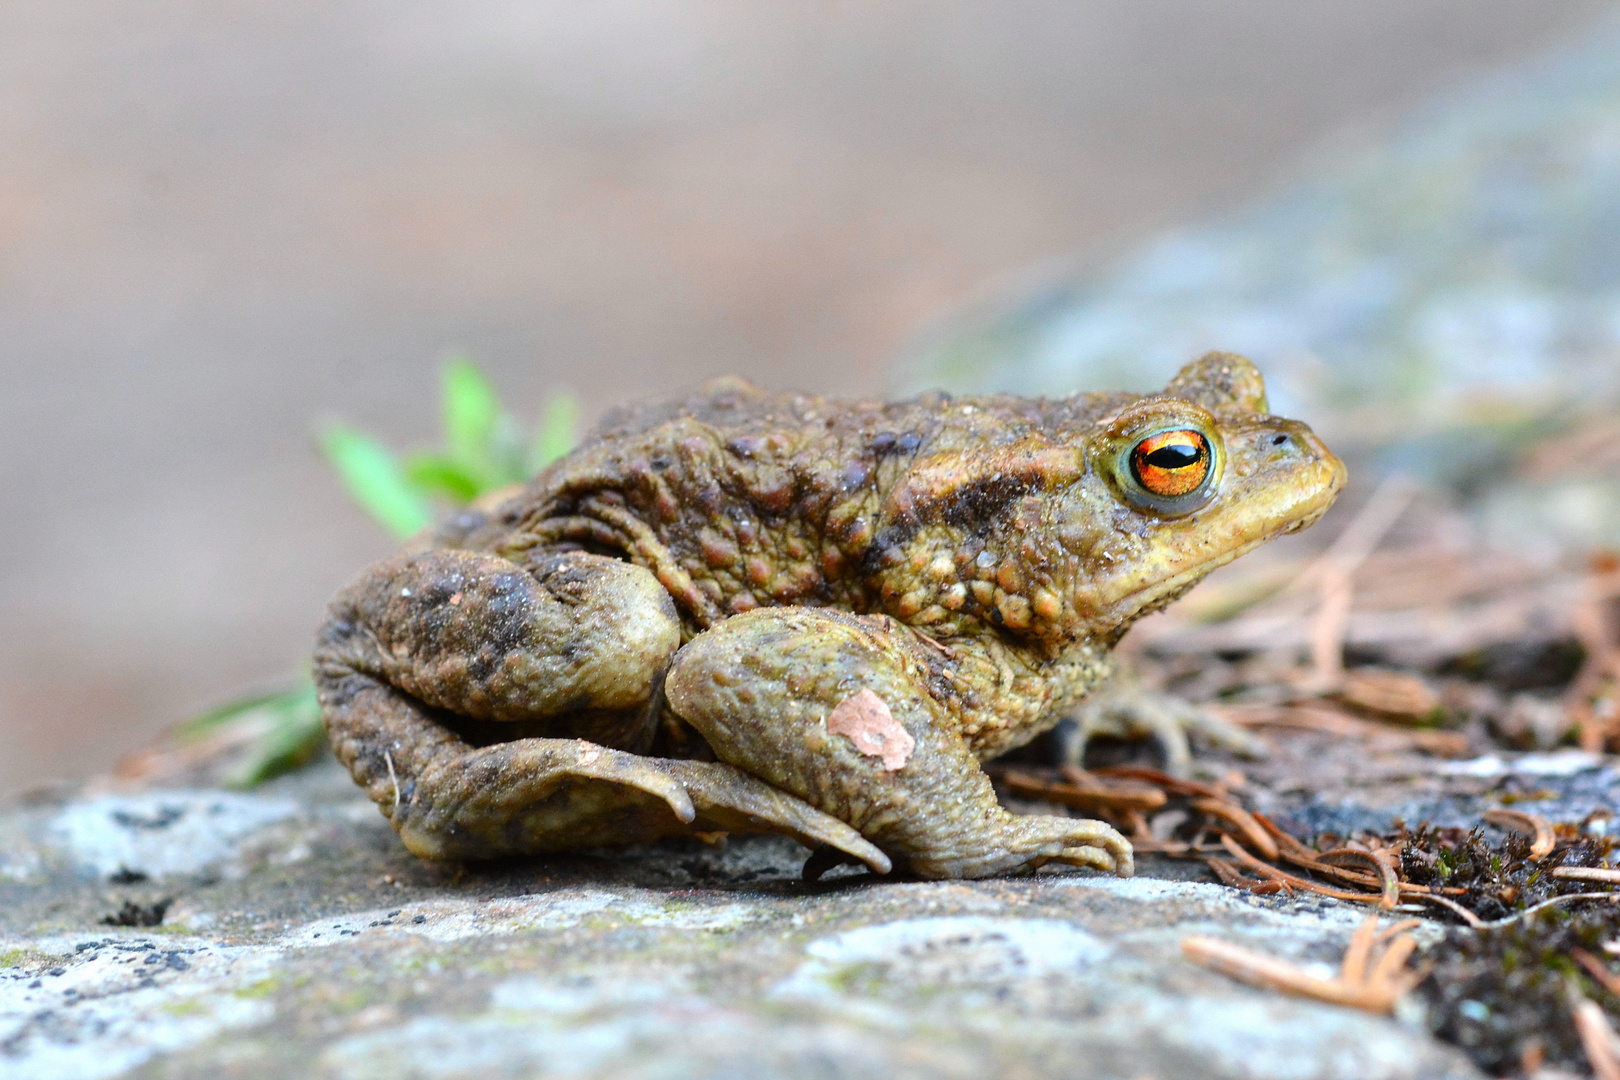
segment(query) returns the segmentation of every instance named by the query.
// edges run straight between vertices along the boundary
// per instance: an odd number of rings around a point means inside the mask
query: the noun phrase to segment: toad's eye
[[[1149,494],[1162,498],[1175,498],[1196,491],[1210,474],[1212,457],[1210,445],[1204,434],[1192,429],[1175,429],[1154,434],[1142,439],[1131,451],[1129,461],[1133,478]]]

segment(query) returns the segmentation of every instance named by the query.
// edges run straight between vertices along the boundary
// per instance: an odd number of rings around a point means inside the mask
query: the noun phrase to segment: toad
[[[415,854],[431,859],[471,859],[621,846],[680,835],[762,830],[788,835],[815,850],[806,871],[844,860],[932,879],[1027,873],[1051,862],[1131,873],[1130,843],[1102,821],[1006,812],[979,763],[1028,741],[1074,711],[1109,675],[1109,651],[1134,620],[1171,602],[1216,567],[1321,517],[1346,481],[1344,467],[1303,424],[1269,415],[1261,375],[1245,358],[1216,352],[1188,365],[1157,395],[1082,393],[1059,399],[928,394],[892,404],[771,394],[734,379],[713,383],[696,397],[612,413],[582,446],[496,505],[468,511],[362,575],[333,601],[314,656],[321,707],[335,752]]]

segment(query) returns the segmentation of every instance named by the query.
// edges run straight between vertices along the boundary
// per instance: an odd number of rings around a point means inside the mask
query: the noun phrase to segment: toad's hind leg
[[[485,553],[433,551],[380,563],[337,598],[317,642],[315,675],[333,749],[415,853],[428,857],[475,858],[620,845],[699,831],[777,831],[812,845],[828,844],[886,871],[889,860],[851,828],[730,765],[643,757],[659,678],[679,642],[679,624],[666,594],[646,570],[579,551],[543,556],[529,569]],[[465,736],[473,727],[491,740],[479,747]],[[508,726],[514,738],[495,742]]]
[[[698,637],[679,653],[664,686],[671,707],[706,737],[719,757],[797,795],[815,807],[847,822],[914,873],[930,878],[962,878],[1029,872],[1050,861],[1131,873],[1131,845],[1106,823],[1050,816],[1015,816],[1005,811],[949,713],[950,706],[932,689],[926,656],[907,630],[890,620],[807,608],[776,608],[734,616]],[[886,708],[859,713],[854,727],[867,729],[867,750],[858,749],[848,727],[830,732],[828,720],[837,706],[865,690],[872,691]]]

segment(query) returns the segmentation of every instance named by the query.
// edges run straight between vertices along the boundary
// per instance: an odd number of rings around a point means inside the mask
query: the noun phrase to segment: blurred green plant
[[[221,779],[227,787],[247,788],[310,763],[322,747],[324,735],[315,688],[306,674],[292,687],[232,701],[181,722],[168,735],[183,753],[191,750],[196,756],[219,757],[228,760]]]
[[[532,437],[526,437],[521,424],[502,407],[493,386],[470,360],[456,357],[445,366],[442,379],[443,450],[414,453],[400,460],[378,440],[346,425],[334,424],[321,435],[321,450],[356,502],[396,538],[405,539],[431,522],[435,505],[459,506],[510,485],[523,483],[572,448],[579,410],[577,398],[565,391],[552,395]]]
[[[501,404],[492,384],[470,359],[455,356],[444,367],[441,380],[443,449],[398,456],[374,437],[343,424],[330,424],[319,436],[320,450],[355,502],[390,535],[402,540],[427,527],[438,513],[531,478],[573,447],[579,412],[578,398],[566,390],[553,393],[531,435]],[[180,750],[213,748],[233,758],[224,782],[246,788],[310,762],[320,750],[324,737],[314,685],[306,673],[291,687],[227,703],[184,721],[171,732]]]

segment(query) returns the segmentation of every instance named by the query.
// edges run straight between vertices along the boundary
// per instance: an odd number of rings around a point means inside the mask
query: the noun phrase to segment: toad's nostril
[[[1289,436],[1285,434],[1276,434],[1271,441],[1273,446],[1281,446],[1289,442]]]

